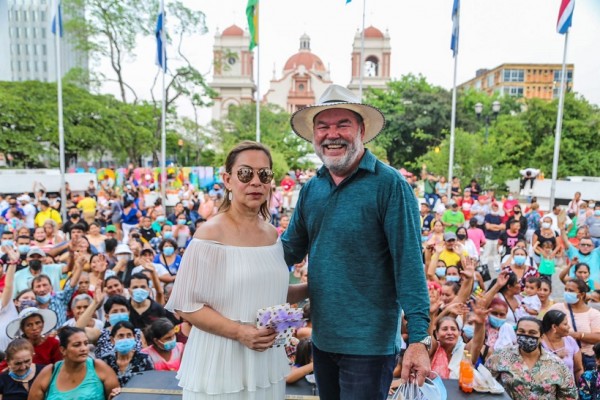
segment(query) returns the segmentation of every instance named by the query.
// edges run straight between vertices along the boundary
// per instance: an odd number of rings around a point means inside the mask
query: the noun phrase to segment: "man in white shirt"
[[[546,214],[544,217],[548,217],[552,219],[552,223],[551,227],[557,235],[560,235],[560,230],[558,221],[560,215],[562,211],[561,206],[557,204],[555,204],[551,213]],[[564,219],[565,217],[565,227],[568,232],[572,224],[572,221],[565,212]]]
[[[24,211],[25,221],[25,226],[32,231],[35,227],[35,217],[38,211],[36,207],[31,203],[31,199],[29,195],[25,194],[16,199],[20,202],[22,210]]]

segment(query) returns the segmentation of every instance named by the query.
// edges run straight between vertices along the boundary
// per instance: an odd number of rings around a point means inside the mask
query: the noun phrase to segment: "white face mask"
[[[118,261],[128,261],[129,259],[129,255],[125,254],[119,254],[121,255],[117,255],[116,257]]]
[[[550,229],[551,227],[551,223],[545,222],[544,222],[541,224],[542,228],[546,229]]]

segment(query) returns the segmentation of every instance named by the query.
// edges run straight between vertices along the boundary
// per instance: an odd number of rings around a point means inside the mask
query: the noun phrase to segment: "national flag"
[[[156,65],[160,66],[166,73],[167,68],[166,45],[167,41],[166,40],[165,21],[164,2],[165,1],[161,0],[159,13],[157,19],[156,30],[155,30],[157,46],[157,52]]]
[[[557,32],[561,34],[567,33],[572,23],[572,18],[575,4],[575,0],[562,0],[559,12],[557,23]]]
[[[57,21],[58,19],[58,24],[59,36],[62,37],[63,35],[63,27],[62,16],[61,1],[58,1],[57,6],[54,17],[53,16],[51,31],[55,36],[56,34],[56,29]]]
[[[259,11],[258,0],[248,0],[246,11],[250,35],[250,41],[249,50],[251,51],[259,44],[258,39],[258,19]]]
[[[453,25],[452,28],[451,45],[451,49],[455,58],[458,53],[459,43],[459,28],[460,6],[460,0],[454,0],[452,11],[452,21]]]

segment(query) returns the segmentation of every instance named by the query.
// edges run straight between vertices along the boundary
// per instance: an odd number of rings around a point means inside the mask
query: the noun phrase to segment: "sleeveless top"
[[[80,399],[93,400],[104,400],[104,385],[96,373],[94,365],[94,361],[91,357],[86,360],[86,375],[80,384],[76,387],[67,391],[59,391],[56,386],[56,380],[64,361],[60,361],[55,364],[51,379],[45,399],[48,400],[76,400]]]

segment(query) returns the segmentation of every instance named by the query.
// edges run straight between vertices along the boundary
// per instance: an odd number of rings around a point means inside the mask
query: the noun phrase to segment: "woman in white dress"
[[[258,309],[290,302],[294,303],[308,296],[306,284],[288,286],[288,270],[283,257],[283,250],[275,228],[268,223],[270,216],[267,202],[270,197],[270,183],[273,178],[271,154],[267,148],[255,142],[242,142],[228,154],[223,177],[226,193],[218,214],[200,226],[185,253],[168,303],[165,308],[176,312],[193,326],[177,377],[185,400],[231,400],[235,399],[268,400],[282,400],[285,396],[285,378],[290,370],[284,347],[272,347],[276,336],[275,330],[256,328],[256,314]]]

